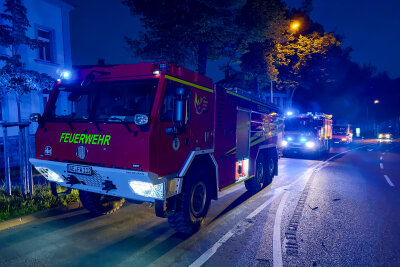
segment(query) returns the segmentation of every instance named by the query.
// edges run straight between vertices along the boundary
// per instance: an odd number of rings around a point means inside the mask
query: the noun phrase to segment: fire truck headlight
[[[386,134],[386,138],[390,138],[390,134]]]
[[[150,197],[158,199],[163,199],[164,191],[164,185],[163,183],[154,185],[151,183],[139,181],[130,181],[129,184],[135,194],[140,195],[146,197]]]
[[[281,143],[282,146],[285,147],[288,145],[288,142],[285,140],[284,139]]]
[[[153,184],[145,182],[139,181],[130,181],[129,184],[133,191],[137,194],[143,196],[148,197],[150,196],[152,192],[154,187]]]
[[[307,141],[309,142],[305,142],[307,143],[305,144],[307,148],[313,148],[315,145],[315,143],[311,141]]]
[[[384,136],[381,134],[379,134],[378,138],[382,138]]]
[[[63,178],[59,175],[53,171],[47,168],[40,167],[36,167],[36,168],[40,174],[41,174],[48,180],[52,182],[63,183],[65,182]]]
[[[147,124],[149,120],[147,115],[141,114],[136,114],[134,117],[134,121],[136,125],[143,125]]]

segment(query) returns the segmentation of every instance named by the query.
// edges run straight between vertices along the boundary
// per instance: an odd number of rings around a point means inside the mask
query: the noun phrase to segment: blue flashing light
[[[307,139],[303,137],[299,140],[302,142],[306,142],[307,140]]]
[[[288,137],[287,140],[289,141],[293,141],[293,138],[292,137]]]
[[[293,114],[293,112],[291,111],[289,111],[285,114],[288,116],[292,116]]]
[[[66,80],[70,78],[71,77],[71,73],[69,71],[65,71],[63,72],[62,72],[60,76],[62,80],[63,79],[67,79]]]

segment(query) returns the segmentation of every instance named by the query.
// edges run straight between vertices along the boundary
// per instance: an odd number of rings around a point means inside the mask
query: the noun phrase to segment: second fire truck
[[[331,146],[332,132],[332,115],[329,115],[321,113],[308,113],[295,116],[290,116],[285,118],[283,139],[281,142],[282,151],[284,155],[291,153],[312,154],[318,157],[322,154],[329,152]]]
[[[117,210],[125,200],[154,203],[156,216],[167,217],[172,228],[185,233],[192,233],[198,230],[206,217],[211,200],[217,200],[219,192],[243,181],[247,189],[255,193],[267,185],[278,172],[277,140],[280,111],[278,107],[265,103],[238,90],[215,86],[211,79],[179,66],[166,63],[138,63],[140,64],[94,67],[77,70],[57,82],[52,91],[43,115],[32,114],[31,119],[40,123],[36,135],[36,158],[29,159],[39,172],[52,183],[56,195],[55,185],[79,190],[81,202],[90,211],[97,214],[106,214]]]

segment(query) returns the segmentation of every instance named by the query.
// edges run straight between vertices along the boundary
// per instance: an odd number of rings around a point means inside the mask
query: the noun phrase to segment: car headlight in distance
[[[284,139],[281,143],[282,146],[285,147],[288,145],[288,142],[285,140]]]
[[[386,134],[386,138],[390,138],[390,134]]]
[[[344,141],[348,140],[345,138],[340,139],[343,141]]]
[[[384,136],[381,134],[379,134],[378,138],[382,138]]]
[[[307,148],[313,148],[315,145],[315,143],[311,141],[307,141],[309,142],[305,142],[307,143],[305,144]]]

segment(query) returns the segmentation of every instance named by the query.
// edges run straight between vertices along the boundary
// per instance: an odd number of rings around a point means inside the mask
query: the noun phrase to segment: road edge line
[[[273,266],[275,267],[279,267],[283,266],[282,250],[281,235],[281,224],[283,212],[288,196],[289,192],[287,190],[283,195],[280,202],[276,212],[273,230]]]

